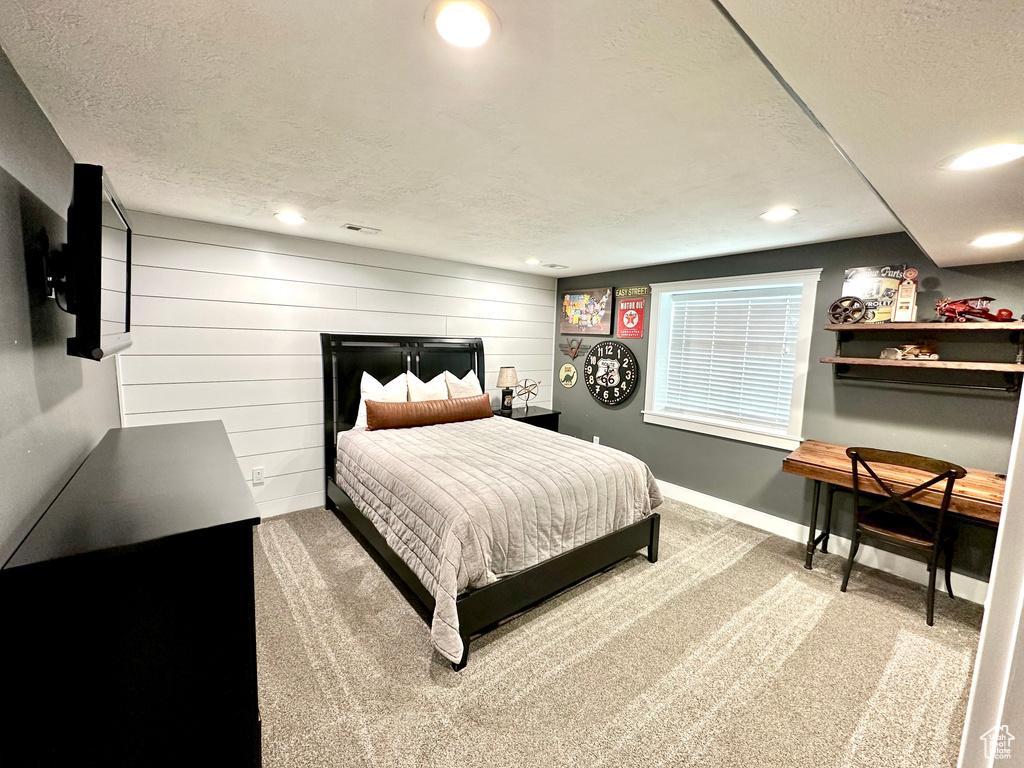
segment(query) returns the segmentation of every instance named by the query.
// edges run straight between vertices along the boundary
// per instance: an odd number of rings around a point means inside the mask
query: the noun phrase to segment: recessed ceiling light
[[[1010,162],[1024,156],[1024,144],[1016,143],[1002,143],[972,150],[956,157],[948,163],[948,167],[955,170],[972,170],[990,167]]]
[[[994,233],[981,236],[973,240],[971,244],[978,247],[996,247],[1014,244],[1024,240],[1024,234],[1013,232],[1003,232],[1001,233]]]
[[[480,46],[488,40],[491,34],[491,24],[485,13],[476,3],[464,2],[455,2],[444,7],[437,16],[436,23],[436,29],[444,40],[453,45],[467,48]]]
[[[525,260],[525,263],[528,264],[533,265],[537,265],[541,264],[541,260],[534,258],[530,258]]]
[[[796,215],[798,211],[792,208],[778,207],[769,210],[761,214],[760,218],[769,221],[782,221],[790,218]]]
[[[284,211],[275,213],[275,218],[286,224],[293,225],[299,225],[307,221],[304,217],[297,213],[292,211]]]

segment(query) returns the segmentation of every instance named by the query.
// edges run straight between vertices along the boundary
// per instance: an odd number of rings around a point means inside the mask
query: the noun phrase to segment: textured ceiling
[[[545,271],[522,263],[528,256],[571,266],[568,274],[895,231],[900,227],[707,1],[491,0],[501,22],[501,33],[481,50],[459,50],[444,44],[422,18],[428,2],[211,0],[0,0],[0,43],[78,161],[104,164],[128,208],[529,271]],[[784,223],[766,224],[757,215],[778,204],[800,209],[800,215]],[[271,215],[284,207],[299,210],[309,221],[298,230],[278,223]],[[347,221],[383,229],[379,235],[357,235],[341,229]]]
[[[945,159],[976,147],[1008,141],[1024,142],[1024,2],[1018,0],[818,0],[721,0],[732,15],[845,150],[932,259],[941,266],[1024,259],[1024,244],[983,250],[968,244],[983,233],[1006,231],[1024,232],[1024,160],[1000,167],[968,172],[952,171],[939,166]]]

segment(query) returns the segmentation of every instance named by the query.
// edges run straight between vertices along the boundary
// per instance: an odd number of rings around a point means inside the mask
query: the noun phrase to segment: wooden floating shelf
[[[825,330],[830,331],[1011,331],[1015,330],[1024,331],[1024,322],[968,322],[961,323],[957,322],[947,323],[943,322],[909,323],[866,323],[832,324],[825,326]]]
[[[821,363],[869,366],[935,369],[982,371],[994,371],[998,372],[1024,374],[1024,364],[1016,363],[930,360],[897,360],[873,358],[847,357],[823,357]]]

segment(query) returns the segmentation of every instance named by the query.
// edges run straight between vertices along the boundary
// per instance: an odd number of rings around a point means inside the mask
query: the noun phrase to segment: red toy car
[[[995,300],[991,297],[974,297],[976,298],[954,299],[947,298],[936,302],[936,312],[938,316],[944,318],[946,322],[966,322],[970,318],[975,318],[999,322],[1009,322],[1013,321],[1012,311],[1007,309],[1000,309],[994,314],[989,311],[989,304]]]

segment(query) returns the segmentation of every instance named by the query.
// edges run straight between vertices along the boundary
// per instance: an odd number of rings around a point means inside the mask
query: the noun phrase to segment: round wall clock
[[[635,390],[639,377],[639,370],[635,356],[627,346],[617,341],[608,340],[597,343],[587,352],[584,368],[584,380],[588,390],[597,402],[607,405],[617,405],[627,400]]]

